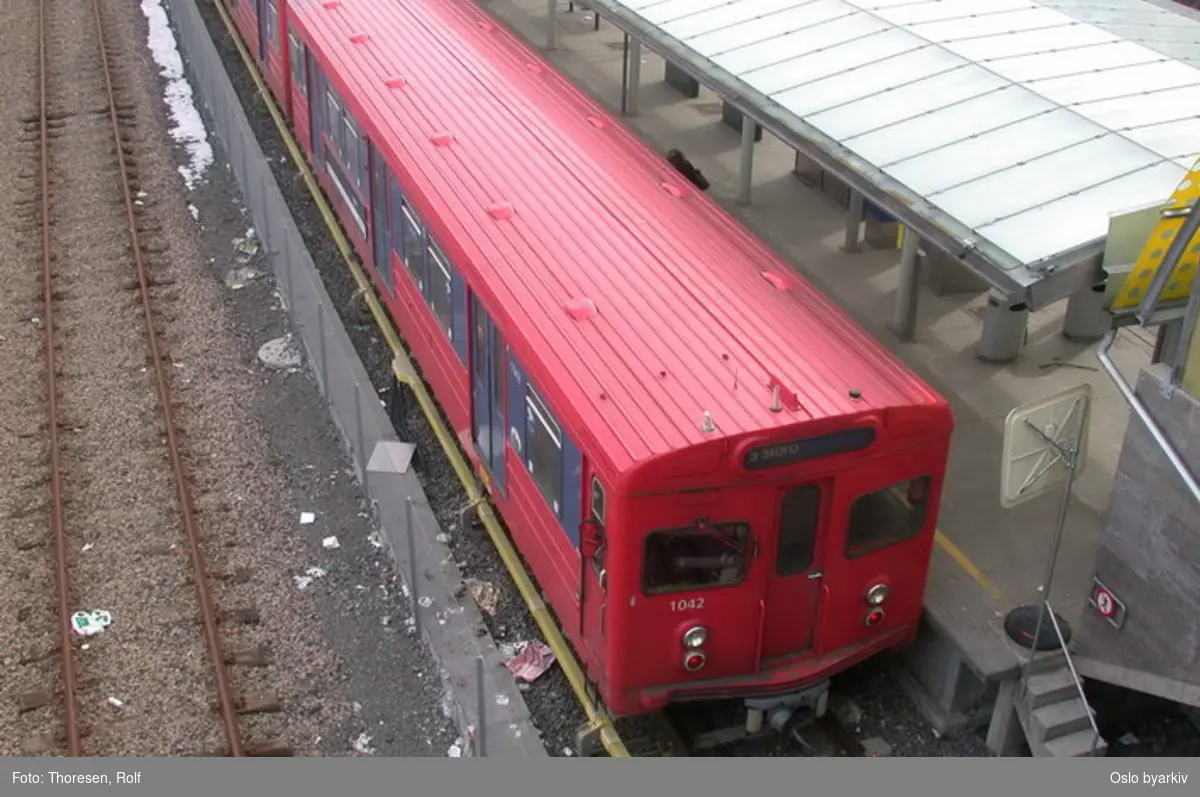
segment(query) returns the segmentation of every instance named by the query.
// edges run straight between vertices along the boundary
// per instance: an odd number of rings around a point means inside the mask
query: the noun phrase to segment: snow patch
[[[192,190],[213,161],[213,153],[203,121],[193,99],[193,92],[185,76],[182,59],[161,0],[141,0],[141,9],[149,24],[147,44],[166,81],[164,98],[175,126],[170,131],[171,136],[186,148],[190,163],[178,167],[188,189]]]

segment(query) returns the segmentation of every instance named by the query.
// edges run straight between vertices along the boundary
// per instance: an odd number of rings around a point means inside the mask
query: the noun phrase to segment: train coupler
[[[768,726],[777,732],[783,732],[799,709],[811,708],[815,717],[822,717],[827,712],[830,681],[824,681],[809,688],[789,694],[759,698],[749,698],[744,701],[747,711],[746,730],[748,734],[756,734],[762,731],[764,719]]]

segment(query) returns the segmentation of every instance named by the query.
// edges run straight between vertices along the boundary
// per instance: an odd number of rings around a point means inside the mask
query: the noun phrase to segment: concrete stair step
[[[1083,701],[1077,697],[1033,709],[1030,713],[1030,729],[1033,743],[1045,743],[1078,731],[1091,730],[1088,710]]]
[[[1037,652],[1032,660],[1027,666],[1030,674],[1042,674],[1054,672],[1061,669],[1069,671],[1066,664],[1066,656],[1061,652]]]
[[[1090,726],[1085,729],[1055,738],[1045,744],[1044,748],[1048,755],[1046,757],[1105,757],[1108,745],[1102,737],[1095,737]],[[1095,751],[1093,755],[1092,749],[1094,737],[1095,738]]]
[[[1024,699],[1030,708],[1035,709],[1078,697],[1078,692],[1073,678],[1069,669],[1064,667],[1053,671],[1032,674],[1027,680]]]

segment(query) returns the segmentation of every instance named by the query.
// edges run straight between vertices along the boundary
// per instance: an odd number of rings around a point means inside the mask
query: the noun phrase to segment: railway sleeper
[[[225,652],[225,663],[229,665],[253,667],[265,667],[270,665],[270,656],[265,646]]]
[[[247,625],[258,625],[261,620],[258,610],[254,608],[238,608],[240,609],[222,610],[217,613],[217,622],[224,625],[232,625],[236,624]]]
[[[295,757],[295,751],[288,745],[279,741],[269,741],[250,744],[243,744],[243,752],[246,757]],[[195,755],[202,757],[230,757],[231,753],[228,746],[215,751],[199,753]]]
[[[231,571],[214,571],[210,572],[210,576],[214,579],[224,581],[232,584],[239,585],[248,583],[251,579],[251,572],[249,568],[240,566]]]
[[[282,709],[280,699],[271,691],[255,691],[240,694],[234,701],[235,710],[240,715],[245,715],[265,713],[279,713]],[[210,703],[211,709],[215,712],[220,712],[220,704],[215,700]]]

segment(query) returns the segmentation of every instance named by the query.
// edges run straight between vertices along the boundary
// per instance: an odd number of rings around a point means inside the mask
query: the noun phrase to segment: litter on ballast
[[[537,680],[555,664],[556,657],[547,644],[538,641],[528,642],[518,654],[507,662],[506,666],[517,681],[531,683]]]
[[[233,239],[233,245],[234,249],[247,258],[252,257],[259,252],[259,245],[255,235],[254,228],[249,228],[245,236]]]
[[[309,512],[300,512],[300,524],[305,525],[312,524],[315,520],[315,513]]]
[[[81,551],[84,552],[90,551],[94,547],[94,543],[87,543],[82,546]]]
[[[107,698],[107,703],[111,706],[115,708],[119,708],[123,706],[125,702],[115,697],[111,696]]]
[[[481,611],[490,616],[494,616],[499,597],[499,590],[495,585],[489,582],[468,578],[465,582],[469,592]]]
[[[330,536],[323,539],[322,544],[326,550],[332,550],[340,548],[340,544],[336,536]]]
[[[368,755],[374,754],[375,750],[370,744],[372,738],[365,732],[361,732],[352,742],[352,746],[355,751],[361,754]]]
[[[240,290],[264,275],[263,271],[249,267],[241,267],[230,270],[225,277],[225,284],[232,290]]]
[[[303,590],[310,586],[314,580],[324,577],[328,571],[318,567],[311,567],[306,570],[304,575],[293,576],[298,588]]]
[[[463,741],[462,737],[458,737],[454,743],[449,748],[447,752],[447,757],[458,758],[463,757]]]
[[[1128,746],[1137,745],[1140,741],[1138,737],[1131,732],[1127,732],[1118,739],[1118,742],[1123,745]]]
[[[71,616],[71,624],[76,633],[83,636],[90,636],[100,633],[113,623],[112,614],[104,610],[95,610],[93,611],[78,611]]]

